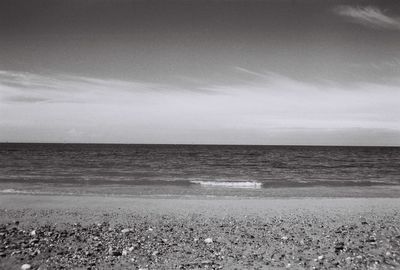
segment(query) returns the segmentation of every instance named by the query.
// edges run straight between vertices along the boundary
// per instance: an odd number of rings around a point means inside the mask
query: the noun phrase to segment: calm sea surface
[[[172,145],[108,145],[86,144],[0,144],[0,187],[3,192],[44,192],[125,194],[209,194],[213,195],[228,194],[272,194],[281,190],[291,188],[299,188],[305,190],[315,190],[315,188],[337,188],[359,190],[370,189],[393,190],[400,185],[400,148],[382,147],[324,147],[290,146],[238,146]]]

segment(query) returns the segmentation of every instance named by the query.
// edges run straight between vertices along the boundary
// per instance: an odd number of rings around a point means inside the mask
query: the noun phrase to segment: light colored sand
[[[124,186],[118,185],[114,186],[102,185],[91,185],[83,186],[77,185],[73,186],[67,185],[45,185],[36,183],[0,183],[0,194],[31,194],[40,195],[74,195],[78,196],[82,195],[121,196],[144,197],[174,197],[214,196],[218,198],[223,197],[258,198],[332,198],[400,198],[400,185],[370,186],[352,186],[328,187],[324,186],[304,187],[293,187],[289,188],[285,187],[265,188],[254,189],[250,188],[223,188],[219,187],[181,186],[168,185],[164,186],[152,185]]]
[[[322,215],[364,214],[368,215],[389,213],[400,210],[400,198],[286,198],[280,199],[266,198],[262,199],[206,198],[146,198],[124,197],[84,196],[68,196],[34,195],[1,194],[0,199],[0,209],[10,211],[26,210],[37,211],[55,210],[61,213],[79,213],[80,219],[101,217],[106,213],[112,213],[117,219],[121,216],[132,214],[151,214],[160,215],[167,214],[184,215],[201,214],[207,216],[227,216],[244,217],[249,215],[264,216],[273,216],[304,212]],[[33,217],[24,217],[30,219]]]

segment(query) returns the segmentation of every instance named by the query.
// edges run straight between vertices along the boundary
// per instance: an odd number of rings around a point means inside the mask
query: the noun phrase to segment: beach
[[[291,269],[400,270],[400,0],[97,0],[0,0],[0,270],[121,269],[149,270],[200,269],[256,270]]]
[[[33,269],[189,269],[274,269],[279,268],[302,269],[398,269],[400,265],[400,198],[245,198],[193,196],[180,198],[123,196],[75,196],[12,194],[1,194],[0,199],[0,269],[20,269],[25,263]]]

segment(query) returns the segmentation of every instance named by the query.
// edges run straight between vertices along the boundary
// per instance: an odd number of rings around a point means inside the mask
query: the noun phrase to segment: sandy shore
[[[266,199],[202,198],[143,198],[127,197],[24,195],[1,194],[0,201],[0,269],[20,269],[22,264],[29,264],[32,269],[50,269],[63,268],[100,269],[104,268],[131,269],[270,269],[281,268],[304,269],[327,269],[340,267],[346,269],[398,269],[400,265],[400,198],[332,198]]]

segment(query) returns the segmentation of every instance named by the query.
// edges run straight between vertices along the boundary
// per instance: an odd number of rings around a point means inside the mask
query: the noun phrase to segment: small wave
[[[41,191],[26,190],[6,189],[2,189],[4,190],[0,190],[0,194],[18,194],[37,195],[91,195],[92,193],[82,192],[65,192],[57,190],[58,191],[40,190]],[[94,194],[92,195],[96,194],[97,193],[93,193]]]
[[[5,190],[0,190],[0,193],[21,193],[25,194],[32,193],[32,192],[22,190],[10,189],[3,189]]]
[[[2,189],[4,190],[0,190],[0,194],[22,194],[39,195],[51,195],[58,194],[53,192],[43,190],[43,191],[24,190],[10,189]],[[72,194],[74,193],[69,193]]]
[[[216,187],[235,188],[243,188],[256,189],[260,189],[262,186],[262,184],[258,182],[243,181],[241,182],[237,181],[237,182],[217,181],[189,181],[194,184],[198,184],[202,186],[209,187]]]
[[[283,180],[285,181],[280,180],[276,181],[268,181],[262,182],[262,188],[282,188],[289,187],[287,188],[294,187],[322,187],[320,186],[327,187],[365,187],[380,186],[384,186],[399,185],[399,182],[390,181],[368,180],[295,180],[297,181],[289,180]]]

